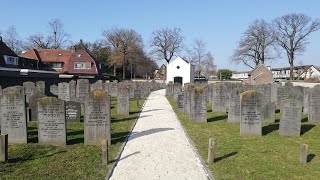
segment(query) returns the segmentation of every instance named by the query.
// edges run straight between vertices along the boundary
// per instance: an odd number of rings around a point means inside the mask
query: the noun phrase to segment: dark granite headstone
[[[27,143],[27,121],[26,116],[25,95],[21,94],[16,91],[11,91],[13,92],[8,92],[3,94],[1,97],[0,113],[1,125],[1,134],[3,135],[8,134],[9,138],[8,142],[11,144],[18,143]]]
[[[50,145],[65,146],[67,138],[66,133],[67,125],[66,127],[65,110],[65,102],[62,100],[57,98],[51,97],[45,97],[47,98],[42,98],[38,100],[38,140],[39,144],[44,145]]]
[[[84,133],[84,143],[87,145],[100,145],[103,141],[107,140],[110,145],[111,143],[111,119],[110,100],[110,96],[104,91],[100,90],[97,90],[90,92],[86,98],[85,105],[85,111],[84,122],[85,126]]]
[[[66,121],[69,122],[80,122],[81,108],[81,103],[79,102],[71,101],[67,101],[65,102],[66,110]]]

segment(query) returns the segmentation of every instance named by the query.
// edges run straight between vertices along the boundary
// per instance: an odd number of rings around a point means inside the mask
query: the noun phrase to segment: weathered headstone
[[[3,94],[7,93],[16,92],[20,94],[24,94],[24,87],[22,86],[12,86],[4,88],[2,92]]]
[[[173,83],[171,82],[169,82],[166,87],[166,96],[173,96]]]
[[[244,90],[239,88],[240,89],[234,89],[230,94],[229,103],[228,118],[227,122],[230,123],[240,123],[240,94],[245,91]]]
[[[35,90],[36,90],[35,83],[31,82],[27,81],[29,82],[24,82],[23,84],[24,90],[26,97],[26,102],[29,103],[29,97],[34,94]]]
[[[279,130],[279,134],[283,136],[300,136],[301,124],[301,118],[302,106],[302,102],[292,98],[284,100],[283,99],[281,106],[281,116]]]
[[[190,103],[191,107],[190,112],[190,122],[207,122],[207,104],[204,88],[196,87],[198,88],[194,88],[191,92],[191,96]]]
[[[1,98],[0,112],[1,126],[1,134],[3,135],[8,134],[9,138],[8,142],[11,144],[18,143],[27,143],[27,124],[26,115],[25,96],[15,91],[11,92],[9,92],[2,95]]]
[[[38,100],[38,138],[39,144],[44,145],[50,145],[65,146],[67,138],[66,133],[67,125],[66,127],[65,110],[65,102],[62,100],[57,98],[51,97],[46,97]]]
[[[116,83],[110,83],[109,86],[109,92],[110,96],[115,97],[117,97],[118,91],[118,84]]]
[[[309,122],[316,123],[320,122],[320,89],[318,88],[313,88],[309,90],[309,98],[308,120]]]
[[[54,84],[55,85],[51,85],[50,88],[50,94],[51,92],[54,96],[58,96],[58,86]]]
[[[96,90],[104,90],[105,89],[104,85],[105,84],[99,81],[96,82],[92,84],[91,85],[90,91],[91,89],[91,91]]]
[[[46,97],[43,92],[36,91],[33,95],[29,97],[29,108],[31,112],[30,120],[35,121],[37,121],[38,111],[38,106],[37,108],[38,103],[37,100],[42,98]]]
[[[267,102],[269,103],[265,103],[262,108],[263,109],[262,112],[262,121],[265,122],[274,122],[275,120],[275,113],[276,107],[275,102]]]
[[[75,101],[76,99],[76,81],[75,80],[71,80],[70,82],[69,80],[70,95],[70,99],[71,101]]]
[[[173,96],[175,100],[177,100],[179,93],[180,95],[182,91],[182,87],[180,83],[174,83],[173,86]]]
[[[128,116],[130,109],[130,89],[128,87],[124,86],[120,86],[118,87],[117,104],[117,114],[127,114]]]
[[[66,110],[66,121],[69,122],[80,122],[81,108],[81,103],[79,102],[71,101],[67,101],[65,102]]]
[[[221,112],[225,113],[227,110],[226,104],[227,100],[226,93],[224,90],[223,84],[216,84],[212,89],[212,112]]]
[[[304,114],[308,114],[309,110],[309,88],[305,87],[303,90],[303,97],[304,95],[303,100],[303,112]]]
[[[0,135],[0,162],[6,162],[8,159],[8,134],[4,135]]]
[[[261,94],[255,91],[246,91],[240,94],[240,120],[241,118],[240,125],[240,134],[241,136],[252,135],[256,135],[261,136],[262,134],[262,129],[261,125],[262,117],[261,113],[262,109],[261,100]]]
[[[184,96],[185,95],[181,94],[179,96],[178,94],[177,103],[177,107],[179,112],[183,112],[184,104]]]
[[[102,141],[108,140],[108,144],[111,144],[111,119],[110,100],[110,96],[104,91],[100,90],[96,90],[91,92],[90,92],[86,98],[85,103],[85,111],[84,122],[85,126],[84,131],[84,143],[87,145],[100,145]]]
[[[72,100],[70,98],[70,88],[69,83],[63,82],[62,83],[58,83],[58,98],[64,100],[64,101],[68,101]]]
[[[189,84],[185,84],[184,97],[184,106],[183,113],[188,114],[190,114],[191,104],[190,106],[191,98],[191,92],[193,91],[194,87],[194,86],[195,85],[191,84],[187,83]]]
[[[45,81],[37,81],[36,84],[36,90],[44,94],[45,94]]]
[[[90,91],[90,87],[89,80],[87,79],[79,79],[77,80],[76,89],[76,98],[81,102],[83,101],[86,96],[89,92]]]

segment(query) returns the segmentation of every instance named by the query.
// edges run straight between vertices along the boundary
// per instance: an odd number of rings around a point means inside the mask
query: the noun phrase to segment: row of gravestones
[[[212,103],[212,112],[228,112],[228,123],[240,123],[240,135],[261,135],[261,122],[275,122],[275,110],[279,108],[281,113],[280,126],[280,135],[295,136],[300,135],[301,125],[301,116],[302,108],[304,113],[308,114],[309,122],[320,122],[320,90],[319,86],[309,89],[310,88],[295,87],[290,83],[286,83],[284,87],[279,84],[271,84],[252,86],[243,85],[239,83],[229,83],[209,85],[201,84],[186,84],[182,94],[182,88],[180,84],[175,84],[169,83],[166,88],[166,95],[173,96],[177,102],[178,110],[189,115],[191,122],[207,122],[207,103],[208,101]]]
[[[30,96],[29,107],[35,110],[33,114],[38,123],[38,138],[39,144],[62,145],[66,145],[66,124],[70,121],[80,121],[80,102],[66,101],[62,99],[54,97],[48,97],[39,92]],[[8,134],[8,139],[9,143],[27,143],[27,128],[26,97],[24,89],[22,86],[14,86],[3,89],[0,101],[0,116],[1,134],[4,135]],[[84,113],[85,144],[100,144],[102,140],[107,140],[110,144],[110,117],[111,115],[110,96],[106,90],[97,89],[85,94],[82,102],[85,108]],[[129,114],[130,104],[130,87],[126,85],[130,83],[120,83],[117,86],[117,114]],[[149,83],[144,83],[154,90],[162,86],[155,83],[155,84]],[[141,89],[134,91],[134,96],[141,98]]]

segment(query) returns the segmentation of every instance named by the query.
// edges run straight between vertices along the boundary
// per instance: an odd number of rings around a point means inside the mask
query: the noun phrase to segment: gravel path
[[[193,180],[210,179],[210,176],[190,142],[179,122],[171,106],[165,96],[165,90],[160,90],[151,93],[147,100],[134,129],[121,155],[120,160],[115,168],[113,173],[110,179],[115,180],[127,180],[131,179],[138,180],[147,180],[160,179],[171,180],[188,179]]]

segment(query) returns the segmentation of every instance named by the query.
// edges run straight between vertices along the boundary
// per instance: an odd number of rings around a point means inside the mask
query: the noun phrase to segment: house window
[[[74,69],[91,69],[91,62],[75,62],[74,65]]]
[[[19,58],[17,57],[9,56],[5,55],[4,57],[5,61],[6,64],[11,65],[18,65],[18,62]]]
[[[62,62],[52,62],[51,64],[50,62],[50,67],[53,68],[62,68],[63,64]]]

